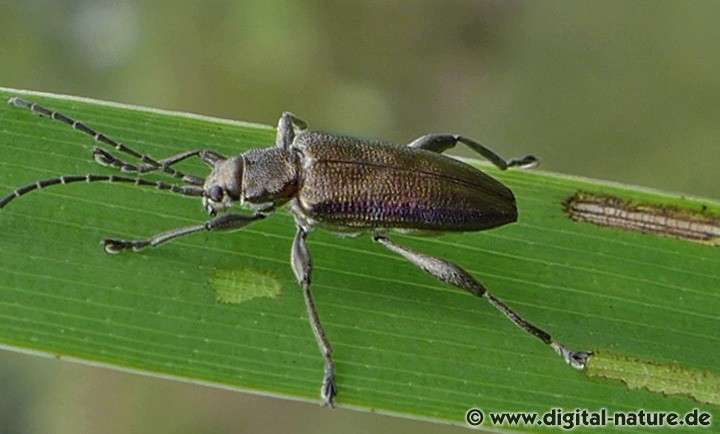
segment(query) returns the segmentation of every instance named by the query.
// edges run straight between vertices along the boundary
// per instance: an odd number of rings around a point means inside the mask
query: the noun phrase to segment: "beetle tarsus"
[[[323,399],[324,405],[333,408],[335,407],[335,398],[337,394],[337,387],[335,382],[334,369],[334,365],[331,361],[329,364],[326,360],[325,367],[325,372],[321,389],[321,398]]]
[[[516,167],[524,169],[529,169],[537,167],[539,164],[539,159],[532,155],[528,155],[518,159],[511,159],[506,162],[508,168],[511,167]]]
[[[110,239],[104,239],[102,242],[104,248],[107,253],[112,254],[117,254],[124,250],[132,249],[134,251],[139,251],[148,246],[150,243],[146,241],[133,241]]]
[[[582,371],[586,369],[589,358],[593,355],[593,351],[570,351],[561,343],[554,341],[550,344],[557,354],[558,354],[565,360],[567,364],[574,368]]]

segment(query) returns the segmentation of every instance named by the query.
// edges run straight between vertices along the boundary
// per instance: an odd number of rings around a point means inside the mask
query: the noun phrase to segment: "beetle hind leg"
[[[535,167],[540,162],[537,158],[531,155],[516,159],[505,160],[493,151],[481,144],[462,135],[428,135],[420,137],[409,144],[408,147],[427,150],[434,152],[441,153],[456,146],[458,142],[466,145],[471,149],[485,158],[494,165],[502,170],[515,166],[525,168]]]
[[[394,252],[398,254],[439,280],[443,282],[465,290],[477,296],[484,298],[500,311],[511,321],[526,332],[536,337],[552,348],[571,366],[576,369],[583,370],[587,367],[587,361],[593,353],[588,351],[570,351],[562,344],[553,339],[549,334],[526,320],[504,303],[493,295],[480,283],[466,271],[453,263],[427,255],[419,253],[399,245],[384,236],[375,235],[374,240]]]

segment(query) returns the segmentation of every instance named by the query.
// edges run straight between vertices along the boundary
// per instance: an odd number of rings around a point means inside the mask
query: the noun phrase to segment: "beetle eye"
[[[223,198],[224,193],[222,188],[220,186],[216,185],[210,188],[208,192],[208,195],[211,200],[215,202],[221,202]]]

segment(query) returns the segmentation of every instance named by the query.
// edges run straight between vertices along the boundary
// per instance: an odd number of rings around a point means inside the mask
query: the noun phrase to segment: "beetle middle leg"
[[[515,166],[526,167],[532,167],[538,164],[538,159],[532,155],[528,155],[522,158],[506,160],[485,146],[469,138],[459,135],[427,135],[419,138],[408,144],[408,147],[427,150],[438,153],[442,153],[460,143],[467,145],[468,147],[488,160],[494,165],[502,170]]]
[[[295,136],[295,130],[302,131],[308,128],[305,121],[301,119],[289,112],[284,112],[279,119],[276,134],[276,146],[283,149],[288,150],[293,141]]]
[[[465,290],[477,296],[484,298],[500,311],[510,320],[523,330],[539,339],[552,348],[572,367],[581,370],[585,369],[587,360],[592,353],[588,351],[570,351],[562,344],[554,339],[546,332],[526,320],[504,303],[489,292],[486,288],[467,272],[458,266],[450,262],[414,251],[399,245],[384,236],[376,235],[373,239],[401,256],[439,280],[443,282]]]
[[[325,370],[324,377],[321,389],[321,397],[323,398],[325,405],[334,407],[334,399],[337,394],[337,389],[334,378],[334,364],[332,360],[332,349],[321,323],[315,306],[313,300],[310,288],[312,269],[312,262],[310,254],[306,244],[306,239],[308,232],[298,224],[296,235],[293,244],[291,254],[291,265],[298,281],[302,288],[311,327],[325,362]]]

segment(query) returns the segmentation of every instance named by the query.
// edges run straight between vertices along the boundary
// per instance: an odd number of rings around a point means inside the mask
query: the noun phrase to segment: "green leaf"
[[[104,237],[135,239],[208,219],[198,200],[129,184],[78,183],[31,192],[0,211],[0,345],[10,348],[295,399],[318,401],[323,363],[307,321],[303,299],[288,262],[294,227],[287,210],[232,234],[200,233],[145,252],[106,255],[99,244]],[[482,299],[442,284],[365,237],[346,239],[316,230],[308,239],[314,262],[313,290],[319,313],[334,348],[340,405],[464,425],[466,410],[547,412],[554,408],[620,411],[713,411],[713,407],[681,395],[666,396],[570,369],[544,344],[519,330]],[[702,372],[717,382],[720,353],[720,250],[710,245],[596,226],[571,220],[564,212],[562,202],[580,190],[720,214],[720,203],[536,171],[498,171],[484,164],[483,168],[516,192],[521,221],[492,231],[425,237],[395,235],[397,243],[456,262],[485,284],[494,294],[572,349],[608,351],[642,363],[662,363]],[[80,120],[103,133],[158,159],[198,147],[230,155],[252,148],[272,146],[275,132],[271,127],[0,88],[1,100],[16,94]],[[35,180],[70,174],[115,173],[93,162],[90,151],[99,143],[67,126],[7,104],[0,106],[0,186],[3,194]],[[203,177],[208,169],[198,161],[188,161],[180,169]],[[155,174],[148,179],[174,180]],[[505,427],[512,430],[538,427]]]

